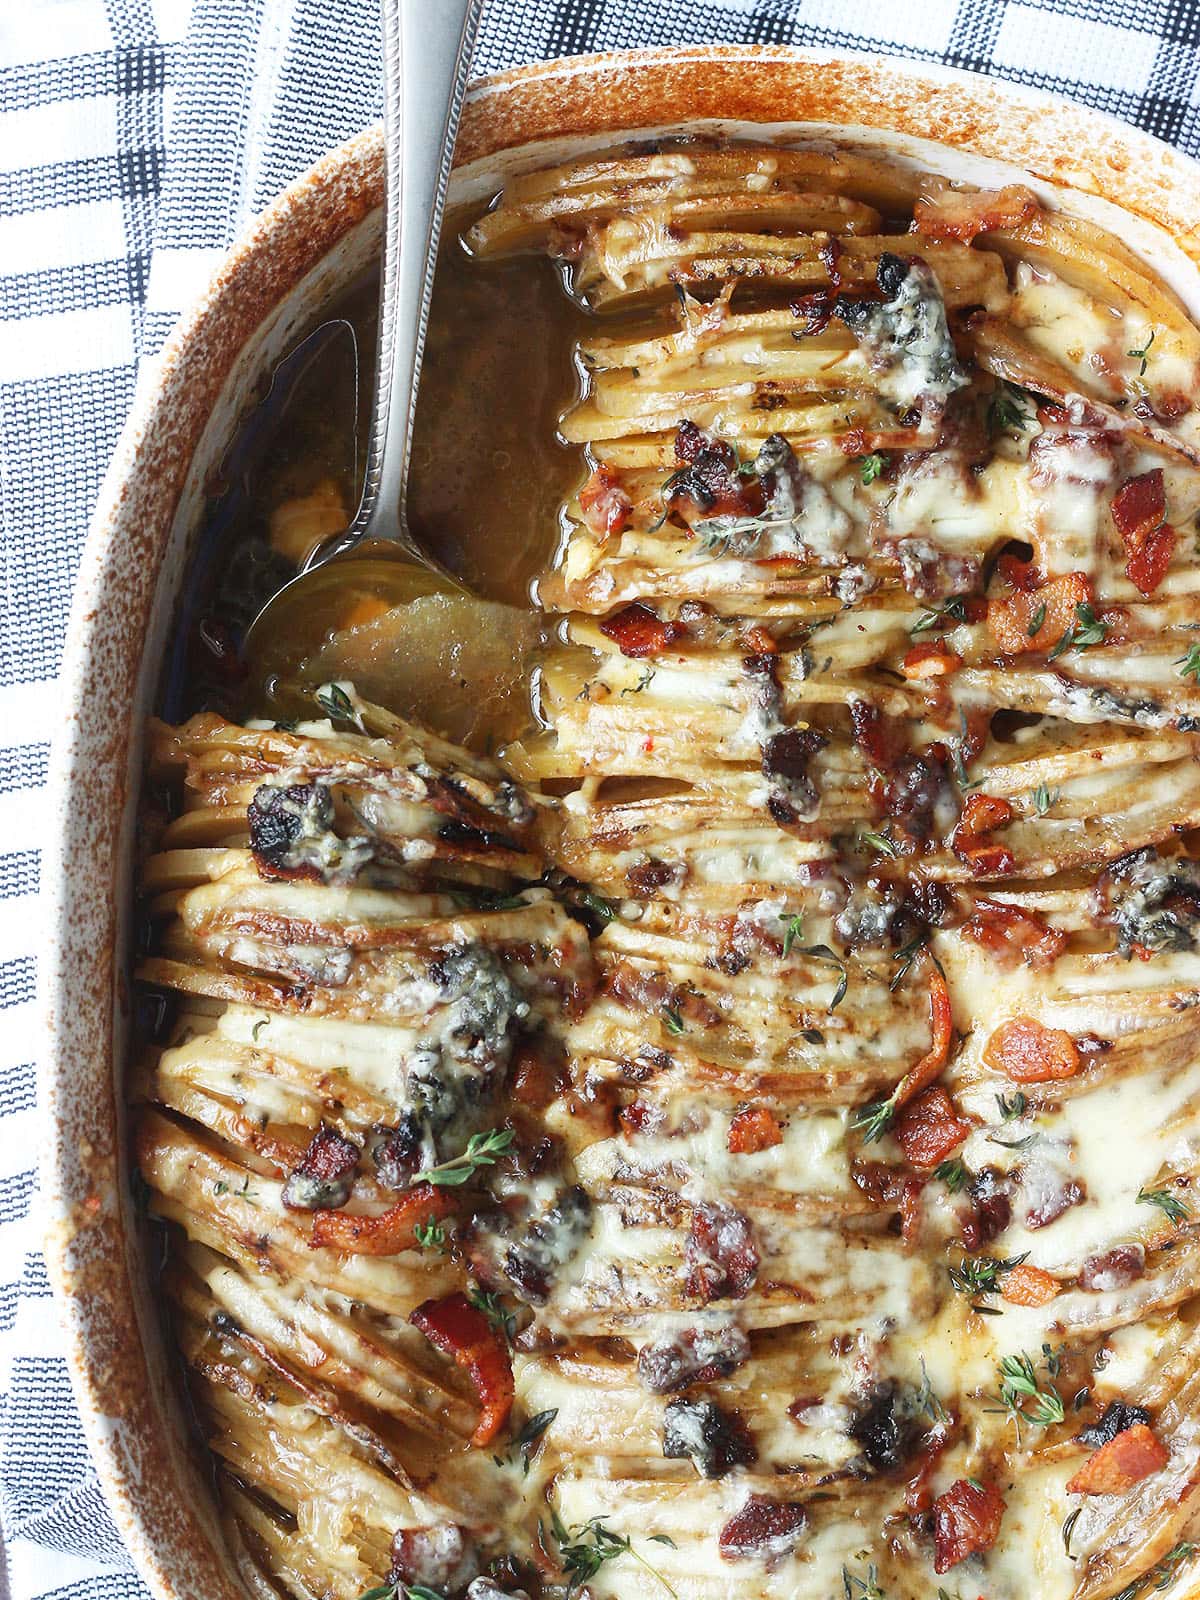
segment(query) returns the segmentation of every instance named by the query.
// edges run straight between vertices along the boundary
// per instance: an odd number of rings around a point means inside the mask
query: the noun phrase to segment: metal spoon
[[[327,591],[330,575],[317,579],[320,569],[337,560],[340,579],[361,579],[373,592],[397,604],[433,592],[464,592],[461,585],[417,546],[408,529],[405,502],[419,376],[427,329],[439,241],[454,148],[484,0],[382,0],[384,83],[385,217],[376,389],[361,502],[349,529],[318,546],[301,569],[259,612],[246,637],[244,653],[252,663],[278,654],[295,630],[287,626],[306,615],[319,589]]]

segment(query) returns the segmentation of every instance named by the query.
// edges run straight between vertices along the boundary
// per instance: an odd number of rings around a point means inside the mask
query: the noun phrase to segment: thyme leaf
[[[1191,1216],[1191,1207],[1177,1195],[1167,1188],[1151,1190],[1140,1187],[1136,1197],[1138,1202],[1152,1205],[1160,1209],[1170,1222],[1177,1224],[1184,1222]]]
[[[1018,1089],[1010,1098],[1001,1093],[995,1096],[1003,1122],[1007,1122],[1018,1119],[1025,1113],[1028,1104],[1026,1095]]]
[[[332,682],[320,686],[314,692],[314,699],[332,720],[351,722],[360,732],[364,731],[361,719],[350,698],[338,683]]]
[[[844,1600],[887,1600],[884,1591],[879,1587],[877,1566],[873,1563],[868,1566],[867,1576],[863,1578],[852,1574],[846,1566],[842,1566],[842,1575]]]
[[[881,454],[877,452],[856,458],[859,466],[861,481],[864,486],[868,486],[883,474],[886,469],[887,459]]]
[[[783,959],[787,959],[790,953],[795,940],[803,937],[803,915],[798,913],[794,914],[783,913],[779,920],[787,924],[783,945],[782,954]]]
[[[961,1193],[969,1184],[971,1175],[961,1159],[956,1158],[942,1161],[934,1170],[934,1178],[944,1183],[951,1194]]]
[[[894,1096],[887,1099],[871,1103],[857,1111],[851,1121],[851,1128],[862,1133],[863,1143],[872,1143],[881,1140],[894,1124],[897,1108]]]
[[[840,977],[834,993],[827,1007],[827,1013],[832,1014],[844,999],[848,989],[848,970],[844,961],[827,944],[818,944],[800,947],[800,953],[819,961],[833,965],[839,970]]]
[[[900,852],[894,841],[885,833],[869,831],[861,831],[858,836],[861,843],[880,854],[895,859],[899,857]]]
[[[1022,409],[1022,402],[1036,403],[1035,399],[1028,391],[1017,385],[1001,381],[997,385],[987,407],[987,424],[989,432],[993,434],[1009,431],[1025,431],[1032,424],[1035,414]]]
[[[1047,661],[1053,661],[1070,649],[1082,650],[1104,643],[1107,633],[1107,623],[1096,617],[1091,604],[1082,603],[1075,606],[1076,623],[1062,635],[1047,656]]]
[[[431,1250],[444,1251],[446,1246],[446,1236],[444,1228],[439,1223],[431,1221],[427,1223],[417,1223],[414,1229],[414,1235],[420,1248],[424,1250]]]
[[[915,635],[952,624],[957,625],[966,622],[966,604],[969,597],[965,595],[956,595],[950,597],[938,607],[927,609],[910,629],[910,634]]]
[[[1129,358],[1139,360],[1140,363],[1138,377],[1145,377],[1148,365],[1149,353],[1157,336],[1157,330],[1153,330],[1142,348],[1129,349],[1126,353]]]

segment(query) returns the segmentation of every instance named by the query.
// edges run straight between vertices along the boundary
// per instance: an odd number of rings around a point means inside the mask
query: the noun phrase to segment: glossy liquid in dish
[[[503,605],[529,610],[531,581],[554,562],[561,505],[585,471],[580,451],[561,442],[556,428],[578,385],[571,352],[587,316],[564,294],[559,276],[548,263],[473,263],[456,236],[467,219],[451,222],[436,282],[416,423],[408,513],[417,541],[473,591]],[[186,598],[168,692],[172,715],[208,706],[244,716],[279,707],[262,680],[244,670],[237,651],[241,636],[265,600],[295,572],[295,553],[354,513],[365,449],[377,322],[377,284],[373,278],[350,289],[285,359],[230,447],[218,479],[210,485],[210,510]],[[310,615],[302,616],[297,655],[314,654],[353,609],[336,578]],[[509,735],[527,721],[527,707],[511,706],[502,720]],[[482,743],[499,730],[480,728]]]
[[[319,685],[303,720],[240,728],[213,716],[153,732],[153,769],[185,796],[145,872],[160,934],[140,976],[183,997],[176,1035],[141,1066],[139,1164],[176,1241],[168,1283],[243,1569],[263,1591],[351,1599],[371,1585],[443,1595],[916,1600],[1102,1600],[1187,1591],[1192,1577],[1200,1253],[1194,1218],[1200,1072],[1190,1015],[1200,995],[1195,524],[1200,508],[1200,334],[1122,242],[1045,208],[1024,187],[966,193],[858,151],[689,146],[630,151],[519,179],[467,235],[479,260],[541,273],[548,253],[595,315],[568,325],[589,382],[559,424],[577,450],[538,600],[559,621],[539,668],[537,733],[507,738],[500,767],[399,720],[344,680]]]

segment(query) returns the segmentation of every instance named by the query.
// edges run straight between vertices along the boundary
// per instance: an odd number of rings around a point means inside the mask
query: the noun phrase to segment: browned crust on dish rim
[[[372,129],[325,157],[278,199],[232,248],[201,300],[175,331],[122,436],[90,529],[68,635],[60,698],[67,709],[53,763],[53,842],[47,853],[47,943],[39,977],[49,1037],[40,1081],[47,1129],[42,1168],[49,1270],[59,1296],[73,1381],[95,1458],[121,1532],[155,1593],[173,1600],[236,1600],[245,1594],[231,1569],[197,1455],[182,1429],[156,1327],[148,1326],[117,1098],[121,1033],[129,1012],[119,916],[127,898],[130,804],[136,781],[145,640],[168,607],[155,604],[176,510],[199,437],[243,344],[280,301],[382,198],[380,134]],[[1192,262],[1200,266],[1200,186],[1195,165],[1175,151],[1096,112],[978,77],[888,60],[776,49],[686,47],[675,51],[617,53],[537,65],[482,81],[470,94],[458,158],[471,164],[529,142],[706,121],[856,125],[926,139],[1023,167],[1044,180],[1113,201],[1169,232]]]

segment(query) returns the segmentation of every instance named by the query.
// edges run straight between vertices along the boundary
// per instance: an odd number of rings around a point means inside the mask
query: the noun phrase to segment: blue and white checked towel
[[[376,0],[0,0],[0,846],[0,1588],[15,1599],[128,1600],[146,1595],[108,1520],[74,1413],[39,1241],[34,1164],[38,1132],[33,1070],[39,1048],[33,1005],[46,742],[57,712],[54,689],[75,567],[96,489],[133,395],[138,373],[245,221],[318,156],[378,115]],[[787,0],[491,0],[477,66],[483,70],[556,55],[637,44],[756,41],[884,51],[984,71],[1083,100],[1138,124],[1200,157],[1200,0]]]

